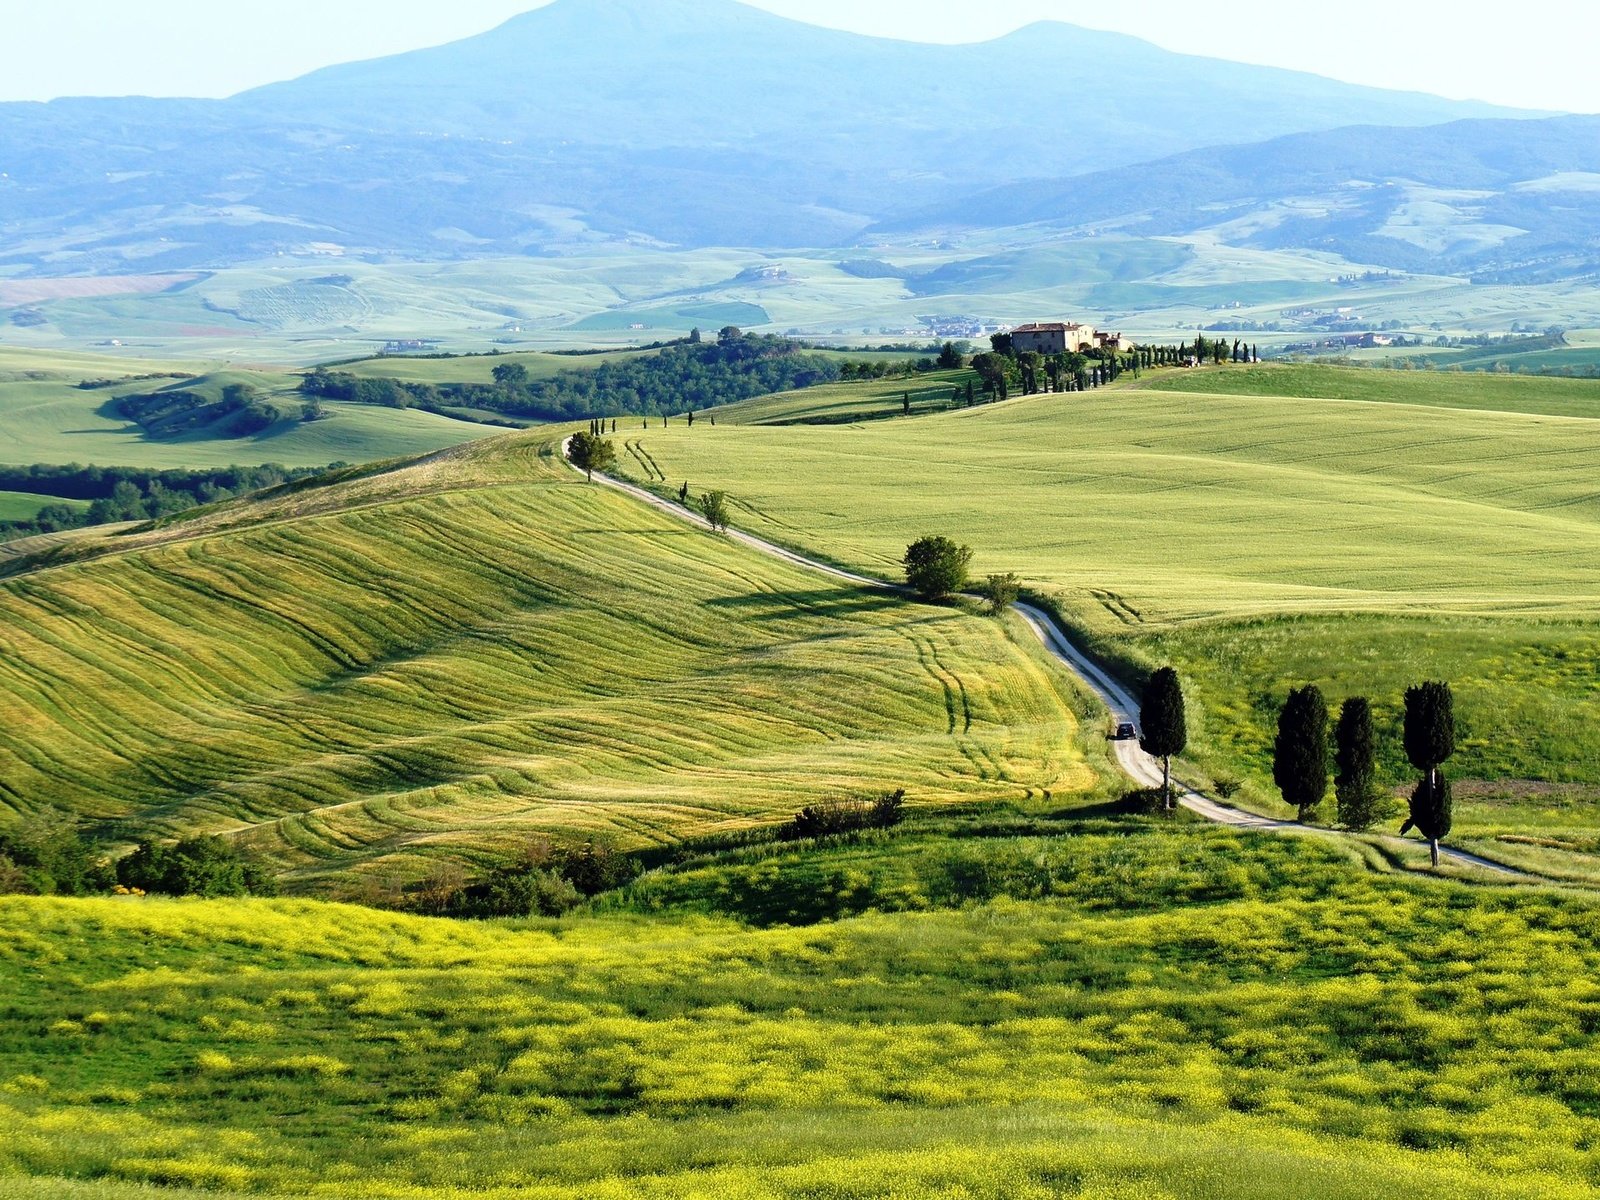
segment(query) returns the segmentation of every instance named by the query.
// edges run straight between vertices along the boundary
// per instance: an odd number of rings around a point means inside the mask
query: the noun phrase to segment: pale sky
[[[1310,71],[1352,82],[1539,109],[1600,113],[1600,72],[1592,64],[1600,34],[1600,4],[1593,0],[1522,0],[1512,5],[1484,0],[1393,0],[1387,3],[1292,0],[1114,0],[1098,4],[1052,0],[753,0],[757,7],[808,22],[877,35],[933,42],[985,41],[1040,19],[1056,19],[1143,36],[1169,49]],[[473,35],[541,4],[540,0],[108,0],[0,0],[0,100],[39,100],[64,95],[163,95],[222,96],[338,62],[390,54]]]

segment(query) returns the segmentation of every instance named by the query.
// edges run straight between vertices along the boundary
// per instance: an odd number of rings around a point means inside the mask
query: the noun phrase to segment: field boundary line
[[[1117,723],[1137,723],[1139,707],[1130,690],[1076,646],[1051,615],[1031,604],[1019,600],[1014,606],[1046,650],[1096,696]],[[1238,829],[1341,838],[1348,837],[1338,831],[1263,816],[1224,804],[1198,790],[1177,784],[1179,804],[1208,822]],[[903,586],[829,565],[743,531],[729,528],[725,535],[748,548],[830,577],[870,589],[905,594]],[[672,516],[709,532],[712,526],[702,515],[661,497],[641,486],[595,471],[594,481],[626,494]],[[1115,741],[1115,759],[1128,778],[1143,787],[1160,786],[1163,775],[1158,761],[1143,751],[1137,740]],[[1440,845],[1441,858],[1460,866],[1474,867],[1507,878],[1559,883],[1476,854]],[[1366,840],[1394,848],[1420,845],[1398,836],[1382,835]],[[562,460],[580,476],[585,473],[569,462],[566,440],[562,444]]]

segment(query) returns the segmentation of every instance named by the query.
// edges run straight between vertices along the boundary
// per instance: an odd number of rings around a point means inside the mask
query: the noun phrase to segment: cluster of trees
[[[907,586],[927,602],[939,602],[959,593],[967,586],[973,549],[946,537],[929,535],[909,545],[902,561],[906,575]],[[1021,596],[1022,584],[1017,575],[1007,574],[989,574],[976,590],[987,603],[989,615],[999,616],[1013,606]]]
[[[1314,684],[1291,690],[1280,712],[1273,762],[1274,781],[1285,802],[1296,809],[1299,821],[1310,822],[1325,799],[1332,771],[1340,825],[1357,831],[1370,828],[1389,814],[1390,803],[1377,781],[1377,742],[1370,701],[1362,696],[1346,699],[1330,731],[1330,714],[1323,694]],[[1412,792],[1409,815],[1400,832],[1418,831],[1428,841],[1433,865],[1439,865],[1439,842],[1451,832],[1453,814],[1451,787],[1441,768],[1454,755],[1456,742],[1453,696],[1448,683],[1428,682],[1406,690],[1403,735],[1406,756],[1423,777]],[[1140,709],[1141,743],[1146,752],[1163,760],[1163,806],[1173,808],[1170,760],[1186,748],[1187,735],[1183,693],[1178,673],[1170,667],[1157,670],[1147,682]]]
[[[489,412],[520,419],[550,421],[582,420],[615,415],[669,415],[700,410],[765,395],[831,382],[841,377],[838,364],[797,342],[772,336],[746,334],[730,326],[720,332],[717,342],[687,341],[671,344],[656,353],[606,362],[591,370],[567,369],[547,378],[533,378],[522,363],[504,362],[493,369],[493,382],[432,384],[361,378],[320,368],[303,377],[300,390],[309,397],[399,408],[413,407],[459,416]]]
[[[432,915],[472,919],[562,915],[590,898],[626,885],[639,875],[639,865],[631,858],[608,847],[591,842],[575,847],[557,847],[544,838],[531,842],[514,863],[495,870],[476,882],[469,882],[458,864],[442,863],[408,898],[408,907]]]
[[[779,837],[784,840],[812,839],[874,829],[892,828],[900,823],[906,795],[904,788],[869,799],[837,799],[825,801],[802,808],[793,819],[780,829]]]
[[[0,466],[0,490],[91,502],[87,510],[61,503],[45,505],[31,521],[0,522],[0,539],[29,536],[115,522],[153,520],[297,480],[346,465],[338,462],[326,468],[288,468],[276,463],[253,467],[236,466],[210,471],[159,470],[71,465]]]
[[[1310,685],[1291,691],[1280,715],[1274,750],[1274,780],[1286,803],[1296,808],[1300,821],[1311,821],[1327,793],[1331,758],[1340,824],[1353,829],[1367,829],[1386,816],[1389,805],[1376,780],[1376,742],[1370,700],[1358,696],[1345,701],[1330,737],[1328,708],[1320,689]],[[1404,748],[1409,761],[1424,776],[1412,793],[1409,818],[1401,829],[1402,835],[1415,829],[1429,842],[1433,865],[1438,865],[1440,840],[1447,836],[1452,826],[1451,786],[1440,768],[1455,752],[1455,721],[1451,688],[1444,682],[1428,682],[1407,690],[1404,700]]]
[[[49,808],[33,814],[12,827],[0,831],[0,894],[81,896],[109,892],[117,886],[116,872],[105,853],[83,836],[75,819],[67,814]]]
[[[232,438],[251,437],[271,427],[284,417],[277,406],[261,397],[255,388],[243,383],[227,385],[216,400],[203,393],[186,390],[164,391],[124,397],[117,402],[117,409],[124,417],[137,423],[152,437],[174,438],[204,430],[212,436]],[[300,419],[306,421],[321,419],[325,415],[319,402],[312,400],[301,406]]]
[[[957,370],[968,364],[967,356],[962,347],[953,342],[944,342],[935,355],[929,355],[913,360],[890,361],[882,359],[877,360],[847,361],[839,368],[839,380],[843,382],[874,380],[888,378],[908,378],[937,371]]]
[[[132,891],[173,896],[228,897],[277,895],[277,883],[266,863],[227,840],[216,836],[201,836],[169,844],[146,842],[116,864],[117,879],[122,887]]]
[[[276,883],[265,863],[223,838],[202,836],[170,844],[146,843],[115,863],[105,847],[86,837],[75,817],[47,808],[0,832],[0,894],[83,896],[116,892],[139,892],[178,896],[194,895],[208,897],[276,894]]]

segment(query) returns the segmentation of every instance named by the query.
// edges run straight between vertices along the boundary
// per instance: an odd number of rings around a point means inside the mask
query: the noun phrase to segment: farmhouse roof
[[[1080,323],[1069,323],[1056,322],[1052,323],[1031,323],[1020,326],[1013,330],[1014,333],[1052,332],[1068,332],[1083,328]]]

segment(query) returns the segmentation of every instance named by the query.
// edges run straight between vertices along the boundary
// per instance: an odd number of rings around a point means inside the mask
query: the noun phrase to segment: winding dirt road
[[[1100,699],[1116,723],[1137,723],[1139,706],[1130,692],[1073,644],[1053,618],[1035,606],[1018,602],[1016,608],[1047,650]],[[1269,818],[1225,805],[1196,791],[1177,785],[1180,805],[1210,822],[1237,828],[1309,835],[1341,836],[1331,831]],[[903,592],[898,585],[831,566],[743,531],[729,529],[725,536],[762,553],[857,586],[886,591]],[[1130,778],[1143,787],[1159,787],[1163,778],[1159,761],[1144,752],[1136,739],[1115,742],[1117,761]],[[702,516],[638,486],[597,472],[595,481],[625,493],[683,521],[709,530],[710,525]],[[1504,864],[1463,851],[1440,846],[1441,859],[1511,878],[1534,878]],[[1419,844],[1399,837],[1386,836],[1373,839],[1392,848],[1413,847]]]

